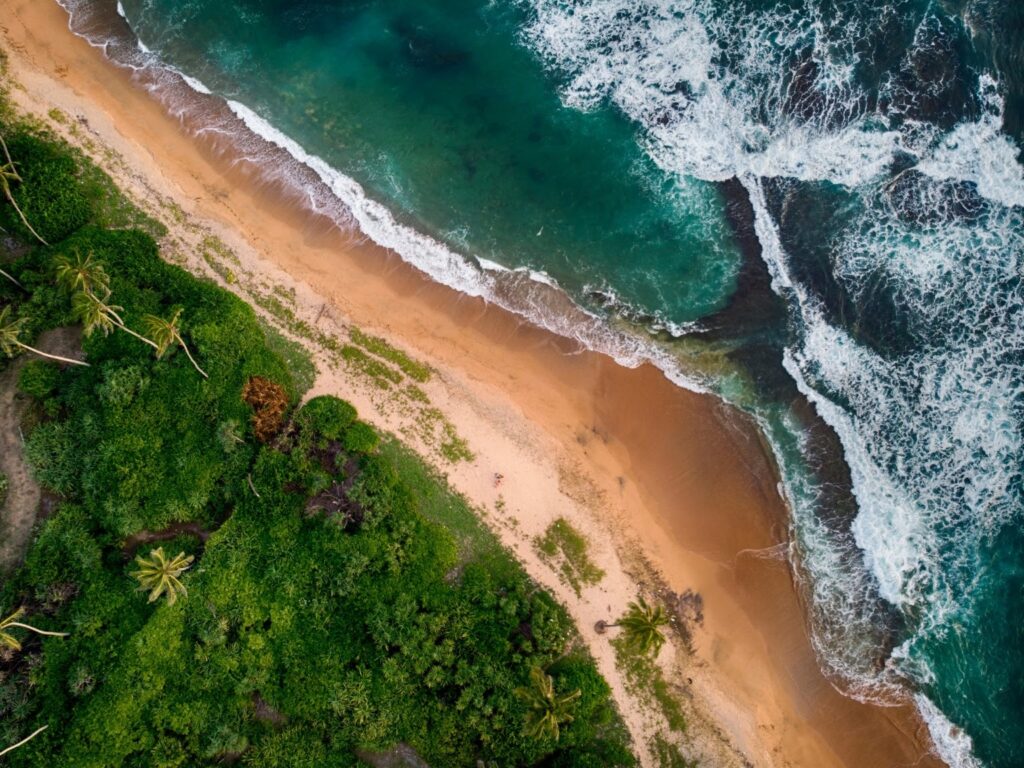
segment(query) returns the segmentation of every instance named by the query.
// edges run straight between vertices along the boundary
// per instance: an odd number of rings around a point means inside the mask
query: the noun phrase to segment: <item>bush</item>
[[[59,366],[54,362],[43,360],[29,360],[24,365],[19,375],[18,384],[19,389],[24,393],[39,400],[45,399],[53,393],[57,386],[60,375]]]
[[[345,430],[343,444],[346,451],[359,454],[370,454],[376,450],[380,442],[379,436],[372,426],[362,421],[356,421]]]
[[[308,401],[301,409],[296,416],[296,421],[304,431],[313,433],[329,440],[338,440],[356,420],[357,414],[355,408],[350,404],[338,398],[331,396],[318,396]]]
[[[7,477],[4,473],[0,472],[0,507],[2,507],[6,500],[9,489],[9,481]]]
[[[38,234],[51,244],[61,241],[90,220],[92,213],[90,202],[83,193],[76,162],[68,148],[26,132],[12,135],[7,141],[8,148],[22,181],[13,185],[12,193],[22,212]],[[18,233],[24,240],[34,240],[11,205],[4,198],[0,203],[0,226]]]
[[[42,424],[32,431],[26,443],[26,456],[39,482],[46,487],[65,496],[73,496],[78,487],[81,468],[78,446],[71,426],[66,423],[51,422]]]

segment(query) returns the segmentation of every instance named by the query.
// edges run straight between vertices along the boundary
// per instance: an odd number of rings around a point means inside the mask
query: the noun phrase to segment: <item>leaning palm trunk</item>
[[[22,746],[30,741],[37,736],[43,731],[47,729],[49,725],[44,725],[22,740],[0,751],[0,757]]]
[[[124,310],[121,306],[108,305],[105,300],[100,298],[88,288],[84,288],[73,300],[73,308],[86,327],[86,334],[99,327],[106,334],[111,326],[116,327],[122,330],[157,350],[159,349],[156,343],[131,329],[124,322],[117,310]]]
[[[43,357],[60,362],[87,367],[90,367],[90,364],[84,361],[61,356],[44,352],[29,345],[16,340],[15,345],[19,348]]]
[[[24,629],[40,635],[58,637],[66,637],[69,633],[46,631],[22,622],[18,621],[25,613],[25,609],[22,607],[6,618],[0,621],[0,645],[5,646],[15,651],[21,651],[21,644],[8,630],[13,627]]]
[[[111,311],[112,318],[117,326],[119,328],[134,337],[150,346],[154,349],[158,349],[158,345],[153,341],[136,332],[127,326],[119,315],[115,312]]]
[[[2,136],[0,136],[0,146],[3,150],[7,162],[0,170],[0,185],[2,185],[5,196],[18,214],[22,222],[32,235],[44,245],[49,245],[36,231],[31,225],[15,200],[10,184],[12,180],[21,183],[21,176],[16,172],[15,166]]]
[[[201,368],[193,357],[189,349],[182,340],[181,342],[181,346],[188,358],[192,364],[201,375],[205,378],[209,378],[207,373]]]
[[[17,351],[24,350],[56,361],[83,366],[89,366],[86,362],[47,353],[30,346],[20,341],[19,337],[26,318],[10,319],[10,307],[3,307],[0,311],[0,353],[9,357],[13,357]]]
[[[134,331],[122,322],[116,324],[120,329],[132,336],[147,344],[157,350],[157,345],[149,339]]]
[[[194,358],[180,333],[179,322],[183,310],[177,309],[169,321],[154,315],[147,315],[144,319],[147,330],[154,341],[158,359],[162,358],[171,345],[179,345],[184,351],[193,366],[204,378],[209,378],[207,373],[200,367]]]
[[[4,277],[13,283],[19,288],[23,288],[20,282],[10,274],[4,270],[0,269],[0,276]]]

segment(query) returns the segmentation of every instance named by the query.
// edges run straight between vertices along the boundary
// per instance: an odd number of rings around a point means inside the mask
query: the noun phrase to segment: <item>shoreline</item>
[[[262,187],[214,148],[195,141],[129,75],[67,29],[67,14],[54,3],[2,0],[13,79],[30,87],[12,95],[23,109],[42,116],[54,105],[73,117],[83,116],[89,135],[124,158],[135,177],[117,181],[173,199],[188,218],[209,223],[251,271],[284,281],[279,268],[296,280],[296,302],[307,316],[330,304],[332,313],[397,343],[439,372],[428,391],[477,454],[475,462],[447,468],[450,482],[480,507],[493,508],[498,494],[490,479],[497,470],[507,477],[501,493],[506,511],[500,534],[536,579],[551,587],[553,578],[529,544],[553,518],[564,516],[585,531],[608,577],[577,601],[554,576],[553,590],[568,606],[613,688],[616,677],[607,642],[590,629],[596,620],[614,618],[636,590],[612,540],[636,546],[674,593],[692,589],[704,597],[705,626],[694,631],[695,656],[682,660],[697,698],[745,758],[758,765],[942,765],[928,754],[928,731],[912,706],[882,708],[845,699],[822,676],[807,637],[803,612],[787,563],[771,556],[785,549],[786,517],[770,464],[750,422],[715,399],[678,389],[650,364],[632,370],[531,325],[505,311],[432,282],[383,249],[351,243],[282,203],[274,188]],[[338,388],[368,418],[394,430],[396,419],[342,376],[328,374],[323,370],[313,394]]]

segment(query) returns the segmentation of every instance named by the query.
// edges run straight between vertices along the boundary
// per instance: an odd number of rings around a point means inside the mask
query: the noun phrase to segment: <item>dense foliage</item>
[[[251,309],[236,297],[161,260],[153,238],[141,231],[104,229],[85,185],[77,183],[81,161],[54,140],[24,130],[10,135],[11,152],[23,163],[19,202],[52,246],[35,246],[0,204],[0,226],[22,238],[9,269],[27,289],[0,285],[0,303],[26,319],[27,341],[47,329],[72,324],[69,296],[55,285],[53,264],[61,256],[91,253],[110,277],[110,290],[125,325],[141,331],[144,316],[171,317],[182,308],[181,333],[209,378],[202,378],[179,348],[158,359],[148,345],[118,330],[82,339],[89,368],[31,362],[22,367],[18,387],[33,400],[26,451],[40,482],[60,498],[56,510],[43,523],[22,568],[0,586],[0,616],[24,605],[38,627],[69,632],[68,638],[26,636],[22,652],[0,654],[0,748],[47,724],[47,730],[6,758],[12,766],[188,766],[232,762],[261,766],[347,766],[361,764],[356,752],[383,751],[405,742],[433,766],[517,765],[584,766],[633,765],[626,735],[610,703],[606,685],[579,644],[567,615],[484,530],[468,508],[406,451],[358,420],[352,406],[324,396],[296,410],[300,394],[287,364],[272,350]],[[179,576],[188,595],[149,603],[131,574],[156,547],[195,558]],[[566,701],[558,739],[547,731],[526,732],[530,706],[516,691],[529,686],[532,670],[544,670],[559,693],[580,692]],[[287,400],[275,429],[255,440],[253,411],[241,394],[254,380],[274,383]]]

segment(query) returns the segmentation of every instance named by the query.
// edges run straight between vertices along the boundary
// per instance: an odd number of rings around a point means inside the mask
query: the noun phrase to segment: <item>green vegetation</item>
[[[18,387],[23,393],[39,400],[45,400],[55,391],[58,385],[60,376],[60,369],[57,364],[44,360],[29,360],[22,368],[19,374]]]
[[[622,628],[622,641],[625,649],[638,655],[656,657],[666,640],[661,629],[670,623],[662,605],[651,607],[642,596],[636,601],[629,604],[627,612],[616,624]]]
[[[659,734],[654,737],[652,747],[652,751],[658,761],[659,766],[663,768],[697,768],[697,760],[687,760],[681,755],[678,747]]]
[[[263,320],[258,320],[259,324],[264,334],[268,348],[284,362],[292,378],[296,393],[300,397],[312,387],[317,377],[317,368],[304,348],[298,343],[287,338]]]
[[[517,695],[528,705],[526,732],[535,738],[545,737],[555,740],[559,739],[561,725],[571,723],[574,719],[571,713],[574,702],[582,695],[579,688],[567,694],[560,694],[555,691],[552,677],[538,667],[533,667],[530,674],[530,687],[516,689]]]
[[[23,181],[11,189],[16,201],[50,245],[36,243],[9,204],[0,204],[0,225],[24,241],[8,269],[18,283],[0,281],[1,323],[14,328],[5,351],[18,352],[44,331],[76,323],[73,295],[90,293],[96,332],[82,338],[86,366],[36,364],[18,380],[23,392],[49,404],[27,435],[26,455],[40,483],[60,500],[40,528],[22,567],[0,586],[0,613],[24,606],[34,616],[31,628],[16,619],[7,626],[19,633],[0,673],[0,745],[18,746],[3,757],[10,766],[195,766],[237,762],[259,766],[357,766],[357,750],[382,751],[405,742],[432,766],[542,765],[554,768],[635,765],[628,738],[603,682],[563,609],[533,582],[457,496],[410,452],[357,419],[353,407],[329,396],[296,408],[312,366],[293,348],[285,355],[242,300],[162,260],[151,234],[135,228],[111,229],[104,218],[110,210],[132,211],[129,201],[96,200],[79,156],[43,133],[2,124]],[[80,275],[70,293],[55,280],[61,264]],[[143,329],[161,353],[118,329]],[[532,688],[547,704],[516,691]]]
[[[13,186],[22,184],[23,180],[12,159],[6,143],[0,135],[0,148],[4,153],[3,163],[0,167],[0,189],[26,230],[44,245],[48,244],[30,224],[21,207],[15,198],[12,190]],[[4,271],[3,276],[17,284],[17,281]]]
[[[620,637],[610,641],[616,654],[617,667],[624,673],[627,683],[634,694],[646,700],[652,700],[657,703],[671,730],[682,735],[686,728],[686,719],[678,699],[674,694],[661,669],[650,655],[638,654],[625,642],[625,638]]]
[[[0,508],[2,508],[6,500],[9,489],[9,480],[4,473],[0,472]]]
[[[536,538],[534,542],[536,550],[549,564],[556,568],[567,584],[579,595],[583,586],[588,586],[598,583],[604,576],[604,572],[591,561],[587,551],[587,540],[563,518],[558,518],[550,524],[543,536]]]
[[[152,550],[148,557],[137,556],[135,561],[139,568],[131,574],[139,583],[138,589],[149,593],[147,602],[153,602],[166,594],[168,604],[173,606],[179,595],[183,597],[187,595],[187,589],[180,580],[181,575],[189,568],[194,560],[194,556],[182,552],[170,559],[165,556],[163,547]]]
[[[25,616],[25,608],[19,608],[13,613],[0,621],[0,646],[19,652],[23,647],[12,631],[18,629],[44,636],[65,637],[67,633],[49,631],[40,629],[19,620]]]
[[[430,377],[430,368],[412,359],[402,351],[395,348],[383,339],[366,334],[357,328],[352,328],[349,333],[352,341],[375,355],[396,365],[401,371],[414,380],[421,383],[428,381]]]
[[[400,384],[403,376],[395,369],[378,359],[369,355],[361,349],[352,345],[345,345],[341,351],[342,358],[353,368],[372,379],[381,389],[389,389],[392,384]]]

